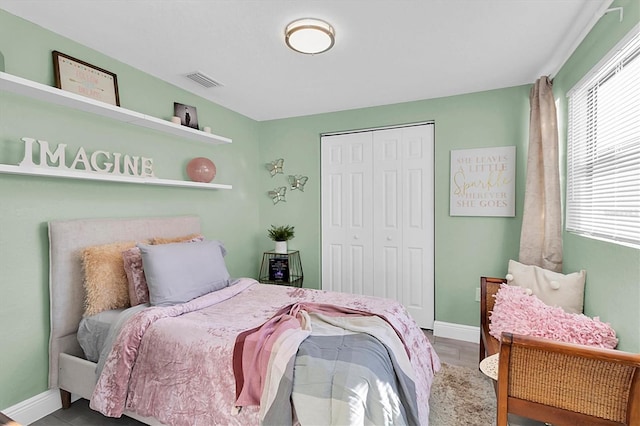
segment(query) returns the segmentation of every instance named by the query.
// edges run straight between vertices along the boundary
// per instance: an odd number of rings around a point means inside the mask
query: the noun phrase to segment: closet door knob
[[[353,238],[355,239],[353,240],[357,240],[360,238],[356,235],[355,234]]]
[[[387,241],[391,241],[392,239],[392,237],[388,236],[387,235],[387,239],[386,237]]]

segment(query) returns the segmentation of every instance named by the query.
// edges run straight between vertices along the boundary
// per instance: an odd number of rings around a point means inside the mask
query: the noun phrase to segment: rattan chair
[[[505,284],[507,280],[502,278],[481,277],[481,298],[480,315],[481,331],[479,351],[479,363],[487,356],[495,354],[499,351],[500,342],[490,335],[490,314],[493,310],[495,302],[495,296],[500,289],[501,284]]]
[[[503,333],[501,338],[497,390],[497,426],[507,426],[508,412],[557,426],[595,425],[619,425],[640,426],[640,355],[625,352],[557,342],[546,339]]]

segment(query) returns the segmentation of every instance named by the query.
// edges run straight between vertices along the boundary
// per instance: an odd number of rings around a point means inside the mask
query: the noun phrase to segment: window
[[[629,35],[615,47],[610,54],[573,88],[569,92],[569,121],[568,125],[566,230],[578,234],[640,248],[640,27],[636,26]]]

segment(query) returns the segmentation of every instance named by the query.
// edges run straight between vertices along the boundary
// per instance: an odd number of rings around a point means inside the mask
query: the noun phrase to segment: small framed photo
[[[279,257],[269,258],[269,281],[280,281],[289,282],[289,268],[288,257],[285,256]]]
[[[63,90],[84,96],[113,105],[120,106],[117,79],[116,74],[90,64],[57,51],[52,51],[56,87]]]
[[[180,117],[181,123],[182,125],[196,129],[199,129],[198,124],[197,112],[196,107],[185,105],[180,103],[174,102],[174,116]]]

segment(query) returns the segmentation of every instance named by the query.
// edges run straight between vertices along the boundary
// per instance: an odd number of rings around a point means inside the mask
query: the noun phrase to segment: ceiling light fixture
[[[306,18],[291,22],[286,28],[285,33],[285,42],[291,49],[304,54],[315,54],[322,53],[330,49],[334,45],[335,39],[335,33],[333,27],[328,23],[318,19]]]

